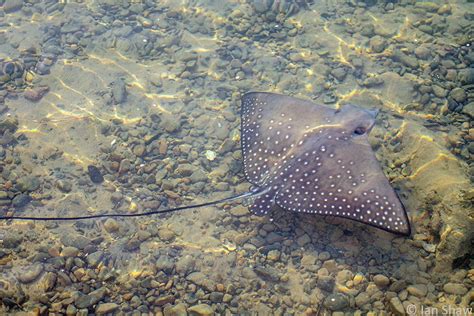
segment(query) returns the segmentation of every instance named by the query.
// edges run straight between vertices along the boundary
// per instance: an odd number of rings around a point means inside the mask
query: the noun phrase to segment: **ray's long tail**
[[[178,211],[214,205],[235,200],[259,194],[254,191],[244,193],[240,194],[230,197],[208,202],[204,203],[196,204],[161,210],[157,210],[139,213],[131,214],[122,214],[118,213],[110,214],[103,214],[91,215],[68,217],[58,217],[14,216],[0,216],[0,220],[27,220],[50,221],[73,221],[90,219],[107,218],[126,218],[141,217],[153,215],[158,214],[170,213]]]

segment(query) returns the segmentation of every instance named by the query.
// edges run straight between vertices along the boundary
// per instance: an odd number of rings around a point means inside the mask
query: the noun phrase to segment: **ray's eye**
[[[361,135],[365,134],[366,130],[364,127],[358,127],[353,131],[353,135]]]

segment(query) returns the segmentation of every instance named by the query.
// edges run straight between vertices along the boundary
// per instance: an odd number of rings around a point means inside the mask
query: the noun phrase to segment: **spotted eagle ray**
[[[382,170],[368,141],[368,135],[375,124],[376,110],[367,110],[348,104],[335,110],[309,101],[273,93],[253,92],[243,95],[241,105],[241,140],[245,178],[254,186],[249,192],[211,202],[133,214],[102,214],[73,217],[37,217],[21,216],[1,217],[0,219],[59,220],[75,220],[110,217],[138,217],[218,204],[245,197],[252,197],[252,202],[249,208],[255,215],[268,215],[276,206],[292,212],[341,217],[360,222],[394,233],[404,235],[410,235],[410,224],[404,207]]]

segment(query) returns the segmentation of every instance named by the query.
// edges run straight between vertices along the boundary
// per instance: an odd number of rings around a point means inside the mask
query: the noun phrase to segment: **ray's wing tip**
[[[388,230],[389,232],[402,237],[410,237],[412,233],[411,230],[410,224],[407,221],[407,226],[400,230]]]

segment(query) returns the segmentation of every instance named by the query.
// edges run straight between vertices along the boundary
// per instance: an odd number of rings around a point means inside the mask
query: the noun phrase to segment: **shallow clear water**
[[[91,1],[75,2],[0,0],[0,208],[2,216],[78,216],[109,213],[135,213],[213,201],[245,192],[251,187],[244,177],[240,144],[240,97],[248,91],[269,91],[302,98],[333,108],[349,103],[380,111],[369,139],[384,172],[404,202],[412,225],[412,236],[404,238],[349,220],[276,210],[270,218],[250,215],[244,200],[162,215],[132,219],[103,219],[72,222],[0,221],[0,313],[54,314],[181,315],[241,314],[278,315],[429,314],[472,315],[474,272],[472,259],[473,215],[472,162],[474,130],[472,126],[474,76],[472,43],[474,10],[469,1],[403,2],[365,1]]]

